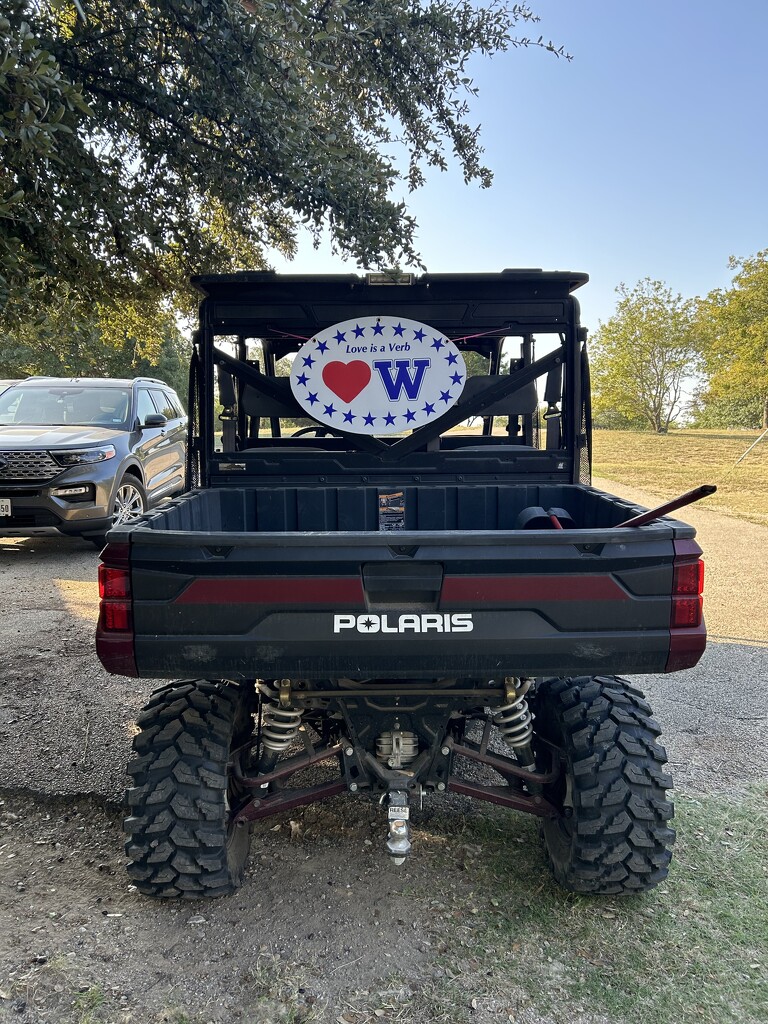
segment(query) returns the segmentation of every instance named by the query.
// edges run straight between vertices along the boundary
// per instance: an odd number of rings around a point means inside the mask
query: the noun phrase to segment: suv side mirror
[[[165,426],[168,422],[166,417],[158,413],[146,415],[143,426],[149,428],[156,428]]]

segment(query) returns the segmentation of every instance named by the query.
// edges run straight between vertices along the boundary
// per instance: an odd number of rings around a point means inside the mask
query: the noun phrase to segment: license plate
[[[10,517],[12,513],[11,506],[11,499],[0,498],[0,517],[6,516]]]

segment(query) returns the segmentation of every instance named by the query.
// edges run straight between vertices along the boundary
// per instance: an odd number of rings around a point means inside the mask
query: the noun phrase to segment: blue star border
[[[308,368],[311,372],[317,360],[310,353],[302,358],[302,373],[296,377],[296,382],[307,389],[306,400],[312,408],[316,404],[322,404],[317,393],[310,390],[311,379],[303,370]],[[378,323],[369,328],[364,327],[356,323],[354,328],[344,332],[337,330],[333,337],[338,346],[346,341],[346,333],[353,333],[356,341],[364,338],[366,329],[372,330],[374,337],[384,337],[385,325]],[[406,426],[415,420],[418,410],[407,409],[405,413],[394,415],[390,413],[382,417],[373,416],[370,410],[362,419],[367,426],[373,427],[377,418],[389,426],[394,426],[398,416],[403,417]],[[339,412],[344,417],[338,422],[351,425],[358,416],[351,411],[351,407],[336,409],[332,402],[323,406],[323,414],[330,419]],[[421,409],[427,416],[438,415],[435,410],[439,402],[445,403],[445,409],[453,400],[449,391],[441,391],[440,398],[434,403],[425,402]],[[440,355],[440,350],[446,347],[445,338],[433,336],[431,347]],[[459,358],[455,352],[447,352],[443,355],[449,366],[457,366]],[[404,338],[407,328],[399,322],[392,328],[394,337]],[[465,378],[457,370],[451,375],[452,385],[460,385]],[[328,351],[329,342],[316,340],[317,351],[324,354]],[[414,339],[422,343],[427,334],[420,328],[413,331]]]

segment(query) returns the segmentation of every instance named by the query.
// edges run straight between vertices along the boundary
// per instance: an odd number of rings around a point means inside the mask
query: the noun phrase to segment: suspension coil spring
[[[514,749],[518,750],[526,747],[530,744],[533,733],[532,716],[525,695],[533,684],[531,679],[519,681],[508,681],[507,694],[509,702],[499,708],[492,720],[500,732],[504,741]]]
[[[262,736],[262,746],[275,754],[281,753],[289,747],[297,735],[301,721],[302,713],[301,709],[282,707],[278,701],[274,701],[264,707],[263,713]]]

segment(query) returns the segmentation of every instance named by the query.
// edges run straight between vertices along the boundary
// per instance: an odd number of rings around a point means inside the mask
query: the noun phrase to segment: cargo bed
[[[418,532],[447,531],[500,531],[531,530],[536,518],[526,519],[523,514],[528,510],[559,508],[567,513],[563,526],[588,531],[609,529],[630,516],[638,507],[589,486],[512,483],[471,483],[446,485],[431,481],[423,485],[399,487],[395,480],[375,486],[364,485],[239,487],[200,490],[184,496],[146,517],[144,529],[167,532],[213,532],[230,534],[328,532],[381,532],[379,497],[396,491],[402,495],[404,515],[401,529]],[[668,519],[664,528],[681,537],[693,537],[692,528]]]
[[[617,498],[585,485],[506,485],[404,488],[405,527],[397,531],[378,530],[380,487],[206,489],[178,498],[124,535],[113,533],[112,550],[129,543],[136,669],[139,675],[162,677],[178,672],[237,679],[264,676],[423,678],[520,674],[540,676],[610,671],[663,672],[670,660],[673,565],[683,557],[699,557],[692,527],[668,518],[638,529],[615,529],[638,509]],[[554,509],[566,527],[558,530],[543,514]],[[687,641],[703,643],[703,627],[696,628]]]

